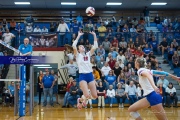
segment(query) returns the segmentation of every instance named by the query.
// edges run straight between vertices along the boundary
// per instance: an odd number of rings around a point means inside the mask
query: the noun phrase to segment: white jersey
[[[92,71],[92,69],[90,59],[90,52],[88,52],[84,55],[80,53],[77,53],[76,58],[77,63],[79,68],[79,73],[91,73]]]
[[[152,74],[150,70],[145,68],[140,68],[137,72],[137,73],[139,77],[139,82],[144,92],[143,96],[145,96],[149,94],[154,91],[154,90],[147,77],[140,76],[142,75],[140,74],[144,71],[148,71],[151,75]]]

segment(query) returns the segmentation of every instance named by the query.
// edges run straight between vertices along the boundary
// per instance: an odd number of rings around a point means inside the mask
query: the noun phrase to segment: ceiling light
[[[168,3],[161,3],[153,2],[155,3],[151,3],[151,5],[166,5]]]
[[[39,64],[35,65],[32,66],[42,67],[45,66],[51,66],[49,65],[42,64]]]
[[[107,5],[122,5],[122,3],[109,2],[107,3],[105,4]]]
[[[30,2],[14,2],[14,4],[19,5],[30,5]]]
[[[39,68],[53,68],[51,67],[36,67]]]
[[[61,2],[61,5],[76,5],[76,2]]]

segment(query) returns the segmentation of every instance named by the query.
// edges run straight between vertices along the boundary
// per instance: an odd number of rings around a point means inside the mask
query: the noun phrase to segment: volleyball
[[[86,10],[87,17],[88,16],[94,16],[95,12],[95,9],[92,7],[88,7]]]

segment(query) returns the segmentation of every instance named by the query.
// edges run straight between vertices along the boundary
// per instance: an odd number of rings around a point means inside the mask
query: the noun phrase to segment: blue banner
[[[0,56],[0,64],[37,64],[52,63],[49,61],[53,58],[52,57],[42,56]]]
[[[26,114],[25,109],[26,107],[25,102],[26,100],[25,99],[26,85],[26,66],[22,65],[21,67],[20,65],[20,81],[21,79],[19,94],[19,116],[22,117],[20,116],[25,116],[25,112]]]

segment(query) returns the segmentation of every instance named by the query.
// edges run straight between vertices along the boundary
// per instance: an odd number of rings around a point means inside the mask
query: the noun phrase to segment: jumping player
[[[77,107],[78,109],[82,109],[82,106],[86,107],[86,103],[87,99],[95,99],[97,98],[97,94],[96,87],[94,79],[92,72],[92,67],[90,62],[90,58],[94,53],[94,52],[98,46],[96,34],[94,32],[90,32],[90,34],[92,34],[94,38],[94,44],[89,52],[86,53],[85,51],[85,47],[83,45],[79,45],[78,47],[78,51],[76,46],[78,42],[78,41],[83,34],[82,32],[79,32],[77,37],[75,41],[74,41],[72,46],[74,51],[74,55],[76,56],[76,60],[79,68],[79,79],[80,87],[83,92],[83,94],[81,98],[78,98],[77,103]],[[88,88],[90,89],[91,93],[90,95]]]
[[[135,62],[135,67],[138,69],[139,83],[142,87],[143,91],[144,89],[144,95],[142,95],[146,97],[138,101],[129,107],[128,111],[129,111],[131,116],[135,119],[138,120],[142,120],[141,116],[140,115],[137,111],[141,109],[146,108],[150,106],[151,106],[152,112],[154,113],[158,120],[167,120],[167,118],[164,110],[162,104],[162,98],[159,93],[158,95],[159,90],[154,83],[153,76],[154,75],[164,75],[169,76],[174,79],[178,81],[180,81],[180,78],[177,77],[173,75],[163,71],[151,70],[145,68],[146,63],[144,59],[140,58],[137,58]]]

